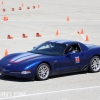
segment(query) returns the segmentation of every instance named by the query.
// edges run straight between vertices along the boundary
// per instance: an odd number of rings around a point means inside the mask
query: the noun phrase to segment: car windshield
[[[46,42],[44,43],[43,43],[38,46],[34,48],[32,48],[34,49],[29,52],[33,53],[42,54],[46,55],[57,56],[61,54],[65,49],[66,48],[66,44],[63,44],[51,42]]]

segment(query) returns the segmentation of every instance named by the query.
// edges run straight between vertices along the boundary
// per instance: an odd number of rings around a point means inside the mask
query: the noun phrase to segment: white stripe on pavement
[[[51,94],[55,93],[68,92],[74,91],[81,90],[93,89],[100,88],[100,86],[94,86],[92,87],[86,87],[82,88],[68,89],[64,90],[52,91],[48,92],[36,93],[23,95],[17,96],[8,97],[4,98],[0,98],[0,100],[9,99],[17,98],[24,97],[35,96],[40,95]]]

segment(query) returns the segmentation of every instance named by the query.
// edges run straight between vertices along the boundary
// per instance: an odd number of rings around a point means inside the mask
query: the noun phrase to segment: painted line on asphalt
[[[85,41],[85,38],[83,34],[81,34],[82,37]]]
[[[48,94],[59,93],[64,92],[68,92],[82,90],[93,89],[100,88],[100,86],[95,86],[91,87],[77,88],[72,89],[60,90],[56,91],[44,92],[40,93],[42,92],[38,93],[29,94],[25,95],[15,96],[3,98],[0,98],[0,100],[9,99],[17,98],[24,97],[35,96]]]

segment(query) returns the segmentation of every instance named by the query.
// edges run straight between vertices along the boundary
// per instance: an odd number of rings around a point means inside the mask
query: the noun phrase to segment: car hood
[[[37,60],[39,61],[40,60],[49,58],[51,56],[46,55],[38,54],[27,52],[22,52],[24,53],[20,53],[10,54],[4,57],[0,60],[0,64],[11,63],[15,64],[20,63],[31,62],[29,61],[33,62]]]

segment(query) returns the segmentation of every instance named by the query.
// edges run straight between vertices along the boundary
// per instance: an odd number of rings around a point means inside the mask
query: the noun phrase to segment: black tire
[[[36,73],[36,79],[39,80],[44,80],[48,79],[50,72],[50,68],[48,64],[46,63],[41,63],[38,67]]]
[[[98,56],[93,56],[90,61],[89,66],[89,71],[94,73],[95,72],[99,72],[100,70],[100,57]]]

